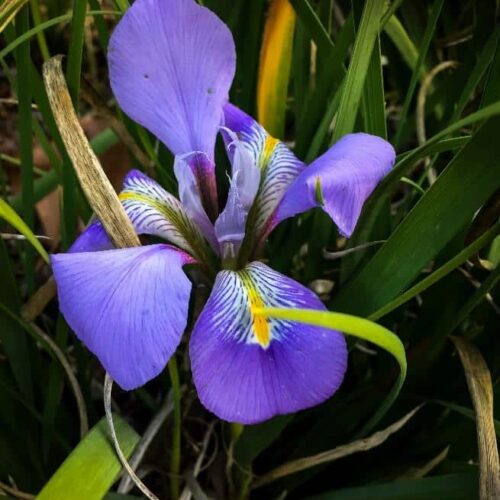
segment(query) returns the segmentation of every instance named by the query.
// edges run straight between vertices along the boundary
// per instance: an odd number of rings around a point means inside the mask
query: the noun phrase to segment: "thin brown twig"
[[[26,321],[34,321],[54,297],[57,290],[56,283],[52,275],[27,301],[21,310],[21,317]]]
[[[383,430],[376,432],[372,435],[366,438],[361,439],[312,456],[291,461],[279,466],[254,481],[253,488],[257,488],[269,483],[279,478],[322,464],[331,462],[356,453],[369,450],[384,443],[390,436],[402,428],[419,410],[423,406],[421,405],[412,410],[402,418]]]
[[[111,400],[113,381],[107,372],[106,372],[104,384],[104,405],[108,426],[117,456],[125,469],[135,484],[145,496],[151,500],[159,500],[157,496],[153,493],[148,488],[137,475],[127,460],[122,450],[116,434],[111,407]]]
[[[13,497],[25,500],[31,500],[35,499],[35,495],[23,492],[2,482],[0,482],[0,493],[3,492],[7,493],[9,495],[13,496]]]
[[[35,323],[31,322],[30,325],[35,334],[43,340],[54,354],[63,368],[68,378],[69,382],[74,394],[78,410],[80,422],[80,436],[83,438],[88,432],[88,419],[86,406],[82,391],[70,365],[64,353],[49,335],[48,335],[39,327]]]
[[[426,74],[423,80],[417,96],[416,117],[416,127],[418,143],[420,146],[426,142],[425,117],[425,105],[428,93],[432,84],[433,79],[441,72],[447,69],[456,67],[459,64],[455,61],[443,61]],[[435,181],[437,177],[435,171],[430,167],[427,174],[428,175],[429,183],[432,185]],[[429,158],[425,158],[425,164],[428,168],[430,164]]]

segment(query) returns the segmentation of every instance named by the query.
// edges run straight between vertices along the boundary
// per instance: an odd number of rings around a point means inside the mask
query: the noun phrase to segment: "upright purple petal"
[[[186,326],[191,285],[181,266],[193,261],[188,255],[167,245],[161,245],[109,250],[99,252],[58,254],[52,255],[51,261],[58,290],[60,308],[67,322],[82,342],[95,354],[114,380],[125,390],[137,388],[156,376],[161,372],[177,347]]]
[[[139,171],[131,170],[125,178],[122,191],[119,196],[121,202],[137,233],[153,235],[160,237],[200,258],[204,251],[205,244],[201,232],[180,202],[172,195],[166,191],[155,181]],[[70,249],[71,252],[82,252],[109,249],[113,247],[101,223],[96,220],[87,227]]]
[[[260,241],[270,223],[270,218],[287,190],[301,172],[305,166],[284,144],[267,133],[265,129],[248,115],[228,102],[224,108],[225,127],[235,133],[242,144],[252,155],[255,163],[261,172],[260,188],[255,200],[252,218],[250,222],[256,241]],[[228,134],[222,131],[226,144],[233,140]]]
[[[199,183],[197,181],[194,169],[192,168],[193,156],[195,163],[201,163],[195,159],[205,155],[196,152],[175,156],[174,171],[179,187],[179,194],[183,208],[201,231],[214,250],[218,253],[219,248],[213,225],[207,214],[202,202],[202,194]]]
[[[255,314],[253,309],[265,306],[272,307],[296,307],[324,310],[323,304],[309,289],[271,269],[262,263],[254,262],[241,271],[223,271],[218,274],[212,293],[195,326],[190,341],[190,355],[194,382],[200,399],[204,406],[224,420],[246,424],[258,423],[279,414],[290,413],[316,405],[328,399],[339,387],[343,379],[347,364],[347,350],[344,336],[338,332],[292,322],[264,318]]]
[[[112,89],[122,109],[133,119],[148,129],[163,142],[177,155],[198,151],[206,152],[212,160],[216,136],[222,117],[222,112],[235,71],[235,48],[231,33],[225,24],[211,11],[192,0],[136,0],[127,11],[117,26],[111,38],[109,48],[109,68]]]
[[[232,161],[232,173],[228,197],[225,208],[218,218],[215,223],[215,231],[223,257],[235,257],[244,238],[248,214],[253,203],[259,187],[261,173],[255,162],[255,158],[231,130],[225,130],[232,140],[226,145]]]
[[[379,137],[363,133],[356,133],[345,136],[303,171],[286,193],[272,218],[272,227],[287,218],[315,207],[321,206],[331,217],[343,235],[349,237],[353,232],[364,203],[384,176],[391,170],[395,160],[395,151],[388,142]]]

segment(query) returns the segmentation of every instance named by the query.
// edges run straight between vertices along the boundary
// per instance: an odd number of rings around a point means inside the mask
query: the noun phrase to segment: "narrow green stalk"
[[[32,98],[30,80],[30,44],[27,42],[20,45],[16,50],[17,76],[16,80],[19,105],[18,109],[19,113],[19,129],[21,169],[22,193],[22,216],[25,223],[32,230],[34,226],[34,179],[32,141],[32,115],[31,102]],[[34,253],[32,247],[26,246],[25,253],[25,268],[28,291],[31,295],[35,288]],[[16,19],[16,36],[20,36],[29,29],[29,7],[25,6],[20,10]]]
[[[128,0],[115,0],[115,2],[114,2],[118,9],[123,13],[128,9],[129,5],[129,4]]]
[[[356,37],[351,60],[345,79],[339,106],[336,125],[333,134],[332,141],[334,142],[344,135],[353,131],[358,109],[361,101],[365,80],[370,63],[372,51],[378,34],[380,22],[384,8],[384,0],[367,0],[364,6]]]
[[[235,490],[235,497],[239,500],[244,500],[248,498],[249,487],[251,483],[252,477],[250,466],[247,470],[243,470],[240,466],[236,468],[233,468],[235,479],[235,484],[232,483]],[[244,430],[244,425],[237,423],[231,423],[230,426],[231,441],[230,448],[230,456],[233,456],[236,443],[240,437]],[[232,464],[234,464],[234,459],[232,459]]]
[[[71,24],[71,36],[69,46],[66,75],[68,87],[74,106],[78,108],[78,98],[80,86],[81,70],[83,53],[84,37],[84,30],[87,7],[87,0],[74,0],[73,13]]]
[[[83,54],[84,36],[84,28],[87,9],[87,0],[74,0],[71,27],[71,36],[69,45],[68,58],[66,73],[68,87],[74,107],[78,111],[78,101],[80,86],[81,70]],[[63,208],[61,212],[62,222],[61,220],[63,247],[67,248],[74,239],[76,235],[76,224],[77,214],[76,203],[77,195],[76,197],[77,186],[75,173],[67,156],[63,163],[62,181],[63,187]]]
[[[37,32],[37,39],[41,55],[46,62],[50,58],[50,54],[48,48],[44,32],[41,30]],[[42,23],[39,0],[30,0],[30,4],[33,21],[34,26],[37,27]]]
[[[174,403],[174,410],[173,414],[174,422],[172,433],[171,460],[170,465],[170,491],[172,499],[177,499],[179,496],[180,486],[179,482],[181,455],[181,396],[179,376],[177,362],[175,357],[172,357],[168,364],[168,369],[172,387]]]
[[[235,423],[231,423],[231,441],[234,445],[239,438],[244,429],[244,425],[243,424]]]

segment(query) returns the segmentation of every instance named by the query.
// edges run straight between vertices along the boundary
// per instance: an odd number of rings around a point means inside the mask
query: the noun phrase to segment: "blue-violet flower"
[[[271,231],[283,220],[320,206],[348,238],[353,231],[365,200],[392,167],[396,156],[391,145],[381,138],[362,133],[346,135],[309,166],[297,159],[284,143],[270,136],[256,121],[228,101],[228,92],[235,73],[235,47],[230,31],[216,15],[193,0],[136,0],[116,27],[109,45],[109,67],[112,90],[122,110],[161,140],[175,156],[174,171],[179,187],[179,200],[146,175],[134,170],[126,176],[120,200],[137,233],[157,236],[170,243],[115,250],[100,221],[93,221],[76,241],[68,253],[51,256],[62,313],[73,330],[123,389],[130,390],[141,386],[159,374],[177,348],[186,327],[192,285],[184,270],[186,264],[199,264],[203,270],[223,262],[208,299],[193,328],[188,346],[194,383],[203,406],[224,420],[250,424],[317,405],[330,397],[339,388],[347,367],[347,348],[342,333],[292,322],[266,318],[254,313],[261,306],[326,309],[314,292],[255,259]],[[213,155],[217,134],[221,133],[232,168],[229,190],[224,209],[220,213]]]

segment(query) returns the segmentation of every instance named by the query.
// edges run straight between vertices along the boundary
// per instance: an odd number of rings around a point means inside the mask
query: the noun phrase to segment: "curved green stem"
[[[176,500],[179,496],[180,487],[179,484],[180,467],[181,455],[181,394],[178,369],[176,358],[172,357],[168,364],[168,369],[172,387],[174,403],[174,410],[173,414],[174,422],[172,433],[171,460],[170,465],[170,472],[171,476],[170,481],[170,487],[171,499]]]

